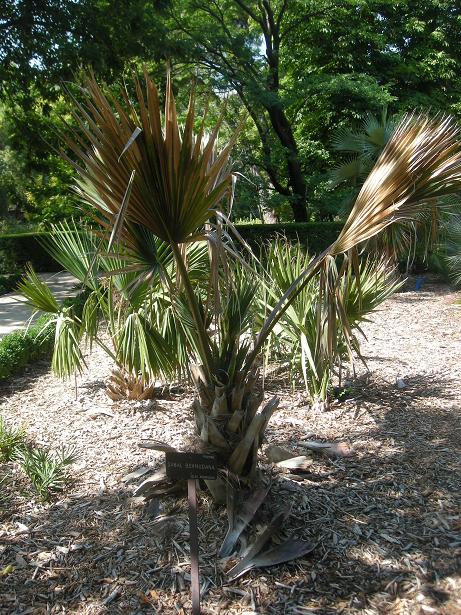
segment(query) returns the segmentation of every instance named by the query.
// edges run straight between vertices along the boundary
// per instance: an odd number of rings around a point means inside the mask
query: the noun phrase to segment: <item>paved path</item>
[[[18,301],[23,297],[16,293],[10,293],[0,297],[0,338],[10,333],[15,330],[25,328],[33,310],[28,306]],[[67,297],[76,295],[77,293],[75,286],[79,281],[70,274],[64,271],[63,273],[49,273],[39,274],[40,278],[47,282],[56,298],[60,301]]]

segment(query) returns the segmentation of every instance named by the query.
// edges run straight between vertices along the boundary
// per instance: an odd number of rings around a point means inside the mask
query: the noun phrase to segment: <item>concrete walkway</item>
[[[30,307],[20,302],[22,296],[16,293],[10,293],[0,297],[0,339],[4,336],[16,330],[25,328],[30,318],[33,311]],[[68,297],[75,296],[78,292],[74,287],[79,281],[70,274],[66,272],[60,273],[49,273],[39,274],[39,277],[48,284],[57,300],[60,301]]]

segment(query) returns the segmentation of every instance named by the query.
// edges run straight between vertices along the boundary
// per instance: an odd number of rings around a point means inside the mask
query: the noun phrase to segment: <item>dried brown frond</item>
[[[440,116],[433,118],[423,115],[410,114],[403,119],[386,146],[360,191],[351,213],[340,235],[331,248],[333,254],[342,253],[375,236],[392,223],[398,220],[415,218],[421,210],[439,199],[459,192],[461,187],[461,143],[459,137],[459,128],[450,116]]]

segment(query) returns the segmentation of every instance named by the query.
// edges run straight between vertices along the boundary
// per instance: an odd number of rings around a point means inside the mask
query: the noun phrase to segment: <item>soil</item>
[[[287,379],[267,378],[266,397],[281,396],[281,408],[271,421],[260,461],[271,481],[270,497],[252,527],[265,522],[275,511],[291,505],[291,512],[276,542],[290,535],[314,543],[312,553],[287,564],[252,571],[233,582],[225,576],[231,562],[218,560],[217,553],[226,531],[227,517],[202,490],[199,494],[200,563],[203,614],[243,614],[431,614],[456,615],[461,613],[461,455],[461,307],[455,303],[460,294],[434,280],[426,279],[420,292],[415,290],[415,279],[410,279],[403,291],[390,298],[363,328],[367,336],[361,347],[368,371],[360,363],[343,396],[329,411],[311,410],[301,389],[292,391]],[[80,457],[72,467],[73,483],[46,504],[41,503],[15,463],[0,465],[0,477],[7,476],[0,491],[0,614],[7,615],[38,613],[98,614],[187,613],[191,612],[187,501],[183,495],[166,495],[150,501],[132,496],[135,488],[145,477],[124,481],[128,474],[141,467],[157,469],[164,454],[138,446],[145,440],[159,440],[186,451],[193,428],[190,390],[165,389],[159,399],[140,402],[111,402],[104,392],[111,365],[103,354],[94,350],[88,358],[89,370],[76,382],[60,382],[42,364],[0,389],[0,413],[9,423],[25,425],[30,441],[52,449],[73,447]],[[290,474],[267,463],[264,451],[267,444],[281,445],[300,455],[307,451],[297,443],[308,440],[340,443],[353,449],[350,456],[330,457],[311,451],[312,463],[307,474]]]

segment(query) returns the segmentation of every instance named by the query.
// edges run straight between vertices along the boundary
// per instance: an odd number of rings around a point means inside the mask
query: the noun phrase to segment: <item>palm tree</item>
[[[461,187],[461,149],[458,130],[451,118],[408,115],[400,123],[387,143],[359,193],[342,231],[332,245],[309,262],[274,305],[254,340],[246,335],[255,282],[248,276],[239,275],[223,224],[227,219],[220,202],[232,193],[232,174],[228,163],[230,151],[238,133],[236,129],[230,141],[219,153],[216,148],[221,119],[211,134],[206,134],[204,118],[195,134],[194,96],[192,92],[184,127],[179,126],[171,82],[168,76],[163,119],[156,87],[145,74],[146,89],[135,79],[136,104],[123,92],[123,102],[105,96],[93,77],[87,80],[85,102],[75,104],[74,117],[80,129],[64,136],[76,158],[68,159],[79,175],[78,193],[109,242],[109,250],[117,244],[133,252],[137,249],[136,237],[139,232],[150,233],[168,245],[173,255],[177,273],[177,284],[173,285],[166,271],[164,277],[178,325],[182,328],[190,359],[190,369],[198,394],[193,404],[199,447],[216,452],[224,473],[221,479],[207,484],[217,501],[225,499],[226,477],[235,476],[245,483],[257,476],[257,455],[270,419],[279,404],[276,396],[262,407],[263,397],[258,378],[258,362],[264,345],[275,326],[314,276],[318,276],[326,307],[323,319],[323,351],[330,362],[334,360],[337,331],[340,327],[350,353],[358,348],[341,297],[340,288],[346,271],[359,274],[357,246],[376,236],[397,221],[411,219],[432,207],[441,197],[455,193]],[[208,287],[204,290],[193,285],[189,276],[185,246],[198,241],[208,242],[211,270]],[[338,272],[335,258],[343,255],[343,262]]]
[[[398,123],[397,116],[389,117],[387,107],[384,107],[380,118],[368,113],[358,130],[343,128],[338,129],[334,135],[332,141],[333,149],[341,153],[349,155],[349,160],[333,169],[329,175],[334,186],[346,181],[356,187],[366,178],[385,146],[390,139]]]

